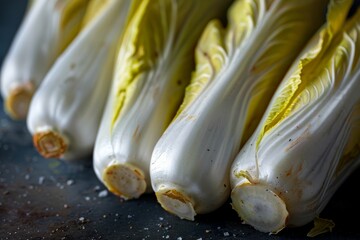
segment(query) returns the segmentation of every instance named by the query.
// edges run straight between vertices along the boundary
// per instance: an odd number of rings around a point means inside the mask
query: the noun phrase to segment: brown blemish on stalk
[[[303,166],[303,162],[300,162],[297,166],[297,168],[294,172],[293,167],[293,166],[285,172],[285,174],[287,177],[291,175],[298,174],[296,175],[300,174],[301,170],[302,172]]]
[[[277,189],[280,195],[294,196],[297,199],[301,199],[303,194],[303,189],[307,188],[307,187],[311,186],[311,182],[307,181],[306,179],[302,178],[299,177],[303,169],[303,162],[300,162],[297,166],[293,166],[284,173],[286,177],[288,177],[289,178],[285,181],[292,182],[291,186],[292,185],[296,187],[290,189],[284,193]]]
[[[310,124],[305,130],[298,138],[293,141],[291,140],[289,145],[288,146],[285,150],[287,152],[293,148],[300,143],[306,140],[310,135],[310,130],[309,130],[311,126]]]
[[[192,121],[196,119],[196,117],[192,115],[188,115],[186,118],[187,121]]]
[[[292,168],[290,168],[285,174],[288,178],[290,176],[292,172]]]
[[[5,108],[7,112],[13,119],[18,120],[22,120],[26,118],[31,100],[34,92],[34,88],[32,84],[28,83],[17,87],[12,90],[9,95],[5,102]]]
[[[156,87],[153,92],[153,95],[152,96],[154,100],[156,100],[160,94],[160,88],[158,87]]]
[[[139,140],[141,138],[140,127],[141,126],[137,126],[132,136],[134,140]]]
[[[34,145],[38,151],[43,157],[48,158],[61,158],[63,155],[67,150],[67,144],[64,138],[59,134],[53,131],[45,131],[47,132],[42,132],[36,133],[33,137],[33,141]]]

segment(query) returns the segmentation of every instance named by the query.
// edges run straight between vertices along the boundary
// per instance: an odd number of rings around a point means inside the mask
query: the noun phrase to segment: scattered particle
[[[79,220],[79,221],[84,222],[85,218],[84,217],[80,217]]]
[[[29,180],[30,179],[30,175],[28,174],[25,175],[25,180]]]
[[[117,213],[114,215],[117,217],[120,215]]]
[[[205,230],[206,233],[210,233],[212,231],[210,230]]]
[[[229,232],[225,232],[222,234],[226,237],[230,236]]]
[[[182,240],[182,237],[178,237],[177,240]]]
[[[165,219],[163,217],[159,217],[159,220],[162,221]]]
[[[149,228],[145,227],[144,230],[149,230]]]
[[[95,191],[99,191],[100,190],[100,186],[96,185],[98,186],[96,186],[92,189]]]
[[[66,209],[70,207],[66,204],[64,204],[64,208]]]
[[[86,196],[85,199],[86,201],[90,201],[92,199],[88,196]]]
[[[45,179],[45,177],[44,176],[40,176],[39,179],[38,183],[40,184],[38,185],[42,185]]]
[[[103,198],[108,196],[108,191],[106,190],[102,190],[104,191],[99,192],[98,197]]]
[[[72,179],[68,180],[67,181],[67,185],[70,186],[74,184],[74,180],[70,180]]]
[[[128,218],[132,218],[132,216],[130,215],[127,216]]]
[[[198,238],[197,240],[202,240],[202,238]]]
[[[218,230],[222,228],[220,226],[216,228],[218,229]]]
[[[170,239],[168,238],[171,236],[167,235],[165,237],[166,239]]]
[[[57,214],[56,213],[56,217],[59,217],[61,215]]]

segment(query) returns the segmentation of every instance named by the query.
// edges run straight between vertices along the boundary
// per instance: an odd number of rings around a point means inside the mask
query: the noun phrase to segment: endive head
[[[68,46],[80,31],[86,8],[90,0],[55,0],[53,1],[39,0],[31,3],[27,14],[13,42],[9,52],[5,59],[2,71],[1,82],[2,94],[4,98],[5,108],[6,112],[14,119],[25,119],[33,95],[38,86],[56,59]]]
[[[328,8],[327,22],[312,39],[299,57],[294,63],[285,77],[274,95],[270,104],[257,129],[238,156],[233,165],[232,180],[232,199],[234,208],[245,222],[264,232],[277,232],[287,225],[297,226],[306,224],[321,212],[337,188],[354,168],[359,165],[360,130],[359,126],[360,112],[360,98],[356,89],[360,88],[360,64],[360,10],[348,20],[347,16],[353,1],[331,1]],[[279,218],[273,217],[268,218],[266,222],[262,222],[263,217],[262,206],[267,206],[268,211],[276,211],[283,214]],[[270,202],[266,197],[270,190],[274,196]],[[284,211],[275,210],[281,205],[285,205]],[[254,202],[254,198],[260,201]]]
[[[33,136],[33,142],[40,154],[46,158],[58,158],[71,160],[88,153],[93,146],[98,124],[110,82],[107,73],[112,70],[113,58],[113,51],[122,32],[122,28],[127,15],[127,4],[121,4],[129,2],[111,0],[107,1],[91,0],[87,6],[85,16],[82,25],[84,29],[59,59],[49,73],[34,97],[28,118],[28,127]],[[80,121],[91,114],[91,119],[87,119],[86,124]],[[118,28],[113,30],[109,29],[114,26]],[[102,36],[105,32],[108,36]],[[75,90],[79,87],[84,89]],[[75,11],[75,5],[72,10]]]

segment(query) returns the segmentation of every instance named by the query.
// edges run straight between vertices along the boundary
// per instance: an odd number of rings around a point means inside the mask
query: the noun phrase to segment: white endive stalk
[[[92,1],[97,10],[96,15],[56,62],[35,94],[30,106],[27,122],[28,128],[33,136],[34,144],[41,155],[47,158],[59,158],[71,160],[91,155],[96,136],[111,82],[117,44],[123,33],[132,4],[130,0],[114,0],[102,1]],[[89,5],[89,11],[94,11],[94,7]]]
[[[229,174],[231,164],[239,150],[240,146],[257,124],[278,84],[301,49],[324,20],[323,12],[328,1],[295,1],[237,0],[229,12],[229,26],[225,30],[217,20],[210,23],[197,49],[197,69],[191,84],[188,88],[183,105],[177,116],[158,142],[153,152],[150,171],[153,188],[163,208],[181,218],[193,220],[195,215],[210,212],[221,206],[228,198],[230,193]]]
[[[27,115],[30,102],[33,94],[56,59],[78,33],[81,27],[83,17],[89,0],[36,0],[31,6],[27,13],[4,61],[1,74],[1,93],[4,100],[6,112],[14,119],[25,119]]]
[[[350,21],[343,23],[352,1],[332,1],[328,11],[328,22],[309,44],[297,61],[293,65],[276,92],[269,106],[256,131],[242,149],[234,162],[231,171],[232,205],[244,222],[261,231],[275,233],[287,226],[301,226],[311,221],[320,214],[334,193],[347,177],[360,163],[360,10]]]
[[[106,110],[99,131],[94,152],[94,168],[98,177],[111,192],[125,199],[137,198],[145,192],[151,191],[149,168],[152,150],[158,140],[174,116],[181,102],[194,66],[193,59],[193,50],[203,30],[210,19],[224,15],[231,1],[208,0],[204,1],[172,0],[144,0],[129,24],[117,60],[114,80]]]

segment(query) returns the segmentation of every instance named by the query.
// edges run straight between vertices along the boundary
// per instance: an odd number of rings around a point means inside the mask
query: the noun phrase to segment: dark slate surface
[[[46,160],[39,156],[33,147],[31,137],[27,131],[25,122],[15,122],[8,118],[0,108],[0,239],[178,239],[304,239],[312,224],[297,229],[287,229],[276,235],[270,235],[257,232],[249,226],[241,224],[239,219],[228,203],[216,212],[206,215],[198,216],[194,222],[184,221],[163,211],[157,202],[153,194],[146,195],[137,200],[125,202],[105,191],[104,187],[97,179],[92,169],[91,158],[86,159],[75,164],[65,163],[56,159]],[[360,169],[352,175],[338,191],[320,217],[332,219],[336,224],[333,232],[321,235],[316,239],[360,239],[360,197],[357,191],[360,180]],[[9,46],[20,23],[26,7],[26,1],[21,0],[11,1],[0,0],[0,63]]]

